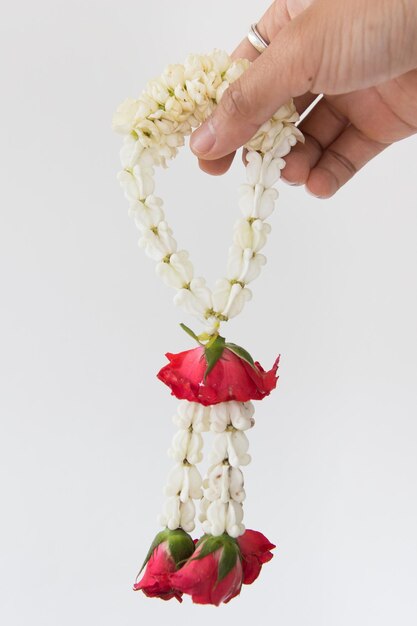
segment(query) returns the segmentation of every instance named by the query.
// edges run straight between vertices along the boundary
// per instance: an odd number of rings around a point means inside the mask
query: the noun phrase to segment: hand
[[[244,75],[229,87],[212,116],[192,134],[190,147],[199,158],[200,168],[211,174],[222,174],[229,168],[235,153],[280,106],[293,97],[300,114],[320,95],[324,95],[299,125],[307,141],[294,147],[287,157],[283,177],[290,184],[305,185],[313,195],[324,198],[330,197],[360,169],[389,145],[417,132],[417,0],[276,0],[258,23],[258,31],[271,43],[261,56],[245,38],[233,53],[234,58],[245,57],[254,61]]]

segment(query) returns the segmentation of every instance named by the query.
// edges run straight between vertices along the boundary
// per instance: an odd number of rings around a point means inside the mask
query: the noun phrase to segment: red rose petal
[[[169,363],[162,368],[157,375],[160,380],[170,387],[172,395],[178,398],[202,404],[206,406],[233,400],[241,402],[252,400],[261,400],[271,392],[276,386],[278,378],[276,374],[279,362],[279,356],[270,371],[265,371],[257,361],[254,367],[229,350],[225,348],[221,357],[214,366],[210,373],[204,378],[207,366],[203,346],[177,354],[166,353]]]

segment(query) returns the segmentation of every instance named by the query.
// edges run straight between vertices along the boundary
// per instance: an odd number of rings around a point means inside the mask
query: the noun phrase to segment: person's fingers
[[[384,150],[389,144],[381,143],[367,137],[354,126],[350,125],[325,151],[315,166],[311,171],[306,183],[307,190],[316,197],[327,198],[333,195],[365,165],[372,159]]]
[[[233,161],[235,155],[235,151],[232,152],[218,159],[212,160],[198,159],[198,163],[201,170],[209,174],[214,176],[223,174],[228,171]],[[260,54],[245,37],[233,52],[231,58],[236,59],[245,58],[253,62]],[[265,14],[259,23],[258,21],[257,27],[260,33],[265,39],[269,40],[263,30],[264,26],[261,22],[265,22]]]
[[[311,4],[313,0],[275,0],[260,18],[256,25],[259,32],[263,39],[270,43],[275,37],[279,31],[283,28],[309,5]],[[235,49],[231,55],[232,59],[245,58],[253,62],[260,54],[252,45],[246,36]]]
[[[257,23],[257,28],[262,37],[269,43],[275,36],[288,22],[305,8],[313,0],[276,0],[263,15]],[[203,171],[212,175],[219,175],[225,173],[230,167],[234,159],[235,151],[232,152],[218,159],[210,160],[199,158],[199,166]],[[235,49],[230,56],[234,59],[245,58],[252,61],[258,58],[260,54],[249,41],[246,36]],[[309,106],[316,96],[307,92],[294,101],[297,110],[300,114]]]
[[[288,23],[289,19],[295,16],[290,14],[283,8],[287,0],[281,0],[273,4],[277,6],[278,14],[274,17],[268,18],[268,10],[257,24],[257,28],[263,38],[270,42],[282,28]],[[245,37],[230,56],[234,59],[245,58],[251,61],[255,60],[261,55]],[[312,94],[310,91],[294,99],[294,103],[298,113],[302,114],[314,100],[318,94]]]
[[[279,0],[272,5],[257,24],[257,28],[261,35],[266,41],[271,42],[281,29],[288,24],[289,20],[294,18],[297,13],[290,13],[286,8],[287,0]],[[255,60],[261,55],[252,45],[246,37],[245,37],[230,56],[234,59],[245,58],[251,61]],[[308,92],[294,99],[294,103],[298,113],[302,114],[309,105],[310,105],[318,95]],[[299,13],[303,7],[301,1],[296,4]],[[310,4],[312,0],[304,0],[305,4]],[[275,8],[274,12],[271,10]]]
[[[344,130],[349,125],[349,120],[335,108],[331,104],[327,99],[322,98],[302,122],[298,127],[304,133],[305,140],[304,144],[298,143],[285,158],[286,164],[282,174],[283,180],[294,184],[304,184],[307,180],[311,170],[316,164],[321,157],[324,151]]]
[[[317,49],[313,44],[316,33],[316,28],[310,16],[308,8],[280,30],[269,46],[252,64],[244,74],[227,89],[212,116],[198,129],[192,135],[190,144],[193,151],[198,157],[211,160],[225,156],[241,146],[253,136],[261,125],[273,115],[278,108],[293,96],[300,96],[308,92],[319,64],[319,57]]]
[[[235,151],[218,159],[211,160],[207,160],[199,158],[198,163],[201,170],[208,174],[216,176],[224,174],[230,167],[233,161],[236,151]],[[297,111],[301,114],[311,103],[316,96],[312,94],[305,94],[305,95],[294,100]],[[242,161],[246,167],[245,153],[242,151]]]

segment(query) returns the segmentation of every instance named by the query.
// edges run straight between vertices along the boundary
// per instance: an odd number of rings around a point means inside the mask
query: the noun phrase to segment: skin
[[[230,86],[212,116],[191,137],[190,147],[198,158],[201,169],[213,175],[223,174],[229,168],[235,153],[280,106],[293,97],[299,113],[303,113],[320,94],[324,94],[299,125],[305,137],[305,145],[297,144],[287,157],[283,177],[289,184],[304,185],[311,194],[323,198],[331,197],[364,166],[388,146],[417,132],[417,0],[276,0],[258,22],[258,31],[270,44],[261,56],[245,38],[232,54],[235,59],[245,57],[254,62],[244,75]]]

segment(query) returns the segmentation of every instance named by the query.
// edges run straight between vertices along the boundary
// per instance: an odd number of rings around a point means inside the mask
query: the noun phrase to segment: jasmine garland
[[[158,79],[150,81],[138,99],[129,98],[120,105],[113,119],[113,128],[124,136],[121,158],[123,168],[118,177],[129,203],[129,211],[140,232],[139,242],[147,255],[156,261],[156,272],[168,286],[175,290],[174,302],[186,312],[196,317],[203,327],[199,335],[184,327],[200,347],[175,355],[167,353],[170,363],[162,368],[158,376],[182,402],[174,419],[178,429],[169,452],[176,463],[168,478],[166,489],[167,502],[159,523],[165,528],[155,539],[144,565],[146,569],[142,580],[134,586],[151,596],[181,599],[182,593],[190,593],[194,602],[220,604],[238,595],[243,583],[249,584],[256,578],[263,563],[272,558],[272,545],[260,532],[244,529],[242,504],[246,496],[241,467],[249,463],[248,442],[245,431],[254,425],[252,400],[262,399],[276,387],[278,359],[270,371],[266,373],[244,348],[228,342],[219,334],[221,324],[238,315],[252,295],[247,285],[258,277],[267,259],[261,252],[272,228],[266,221],[272,213],[278,194],[273,186],[278,180],[285,165],[283,158],[302,137],[295,124],[299,118],[292,101],[281,107],[247,144],[246,182],[238,188],[241,217],[236,221],[225,276],[219,279],[211,290],[203,277],[196,277],[187,251],[178,247],[165,217],[162,199],[154,194],[154,171],[157,166],[167,167],[167,162],[176,156],[186,137],[212,113],[228,86],[250,66],[246,59],[233,60],[224,52],[216,50],[211,55],[189,55],[183,65],[169,65]],[[196,501],[200,503],[200,518],[205,534],[200,547],[183,559],[175,557],[175,546],[183,545],[186,554],[191,545],[188,533],[195,529]],[[203,480],[196,465],[202,460],[203,433],[212,430],[215,434],[207,477]],[[256,575],[245,576],[245,550],[254,537],[262,548],[252,564],[256,563]],[[196,586],[206,568],[205,585]]]

